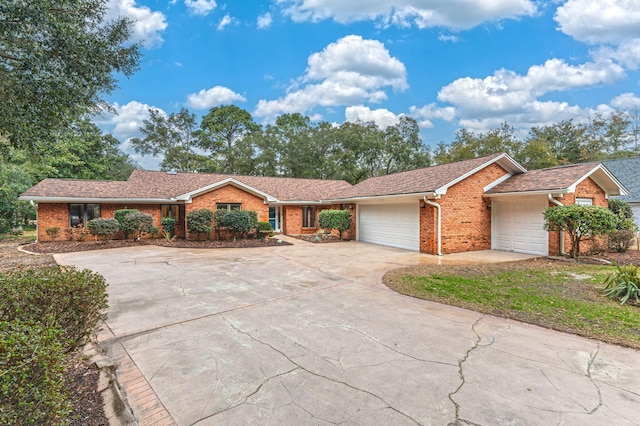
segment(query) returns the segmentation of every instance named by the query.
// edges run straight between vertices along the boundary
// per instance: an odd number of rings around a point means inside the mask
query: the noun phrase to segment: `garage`
[[[496,200],[492,202],[492,249],[540,255],[548,255],[548,232],[544,230],[544,223],[543,212],[548,205],[547,197],[527,197]]]
[[[410,250],[419,251],[420,243],[420,218],[419,203],[415,202],[410,204],[383,204],[359,205],[359,240],[365,242]]]

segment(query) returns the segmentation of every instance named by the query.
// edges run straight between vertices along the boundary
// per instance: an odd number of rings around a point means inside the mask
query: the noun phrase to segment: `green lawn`
[[[388,273],[384,279],[386,285],[403,294],[462,307],[481,312],[522,321],[630,347],[640,348],[640,306],[624,305],[603,296],[600,291],[606,276],[613,271],[613,267],[574,264],[540,259],[529,261],[487,265],[445,266],[431,266],[408,268]]]

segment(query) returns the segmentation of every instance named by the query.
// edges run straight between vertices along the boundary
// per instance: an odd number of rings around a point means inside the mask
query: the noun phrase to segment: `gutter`
[[[560,235],[560,239],[559,244],[560,254],[563,255],[565,254],[564,245],[564,240],[565,240],[564,236],[564,232],[563,231]],[[557,206],[563,206],[563,204],[554,198],[552,194],[550,192],[548,195],[548,200]]]
[[[442,257],[441,246],[441,207],[438,203],[428,200],[426,194],[423,198],[425,204],[435,207],[437,211],[437,255]]]

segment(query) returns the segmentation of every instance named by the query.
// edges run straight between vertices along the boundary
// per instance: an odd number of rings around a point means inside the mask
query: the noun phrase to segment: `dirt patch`
[[[34,243],[24,246],[25,249],[35,253],[62,253],[86,251],[127,247],[135,247],[149,245],[178,248],[204,249],[217,248],[244,248],[292,245],[276,238],[268,238],[263,240],[257,239],[239,239],[235,241],[229,240],[206,240],[202,241],[180,240],[169,241],[158,239],[134,241],[124,240],[114,240],[107,243],[100,241],[86,241],[82,242],[72,241],[61,241]]]
[[[78,355],[75,355],[66,370],[67,389],[72,393],[72,413],[70,414],[71,426],[108,426],[109,422],[103,410],[103,400],[102,395],[98,390],[98,386],[100,371],[95,365],[82,360]]]
[[[5,240],[0,241],[0,272],[15,270],[35,268],[40,268],[48,266],[55,266],[56,262],[51,255],[46,255],[36,256],[23,253],[18,250],[18,246],[23,246],[31,242],[31,240],[20,238],[15,239]]]
[[[627,265],[629,264],[640,265],[640,250],[628,250],[626,253],[608,252],[607,253],[590,256],[585,256],[579,260],[585,263],[593,263],[593,261],[604,260],[608,262],[615,263],[619,265]]]

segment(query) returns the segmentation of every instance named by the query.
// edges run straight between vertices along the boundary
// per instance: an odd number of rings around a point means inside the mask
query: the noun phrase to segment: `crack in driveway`
[[[281,350],[266,342],[262,341],[254,336],[250,333],[242,330],[237,327],[228,319],[223,315],[219,316],[224,319],[232,329],[241,334],[245,335],[255,342],[268,347],[281,355],[291,363],[297,367],[291,371],[299,369],[319,378],[341,385],[345,386],[356,391],[364,393],[382,402],[386,408],[390,409],[418,425],[421,423],[392,405],[380,396],[368,390],[359,388],[343,381],[337,380],[310,370],[297,362]],[[254,394],[258,391],[252,393]]]

